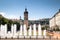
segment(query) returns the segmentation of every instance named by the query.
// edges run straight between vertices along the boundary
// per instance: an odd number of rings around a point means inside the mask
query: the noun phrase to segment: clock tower
[[[24,15],[24,23],[26,26],[27,29],[28,27],[28,13],[27,8],[25,8]]]

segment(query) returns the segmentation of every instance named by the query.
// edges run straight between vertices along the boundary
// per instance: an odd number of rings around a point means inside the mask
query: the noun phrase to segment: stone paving
[[[42,39],[44,38],[37,38],[39,39],[34,38],[30,39],[26,38],[28,39],[25,38],[25,39],[20,38],[22,39],[0,39],[1,40],[60,40],[60,39],[54,38],[51,39],[47,38]]]
[[[55,32],[51,33],[47,33],[50,35],[54,38],[60,38],[60,34]]]

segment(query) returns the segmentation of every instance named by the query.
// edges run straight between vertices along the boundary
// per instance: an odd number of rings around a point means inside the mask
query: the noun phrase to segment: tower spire
[[[20,19],[21,21],[21,17],[20,15]]]
[[[25,11],[27,11],[27,8],[25,8]]]

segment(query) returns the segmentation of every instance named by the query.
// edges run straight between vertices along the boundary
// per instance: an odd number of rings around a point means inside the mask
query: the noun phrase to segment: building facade
[[[51,18],[49,22],[50,24],[50,26],[51,28],[60,27],[60,8],[59,11]]]

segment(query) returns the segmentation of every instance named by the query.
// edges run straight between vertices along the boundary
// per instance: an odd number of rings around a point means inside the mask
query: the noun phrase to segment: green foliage
[[[20,28],[20,23],[16,21],[13,21],[9,19],[5,18],[1,15],[0,16],[0,26],[2,24],[3,25],[7,24],[8,29],[6,30],[10,31],[11,30],[10,27],[11,29],[11,24],[16,24],[17,26],[17,32]]]
[[[54,29],[53,27],[53,31],[60,31],[59,27],[55,27]]]
[[[2,24],[3,25],[8,23],[8,19],[4,18],[5,17],[0,16],[0,26]]]
[[[12,25],[10,24],[15,24],[19,25],[19,23],[15,21],[13,23],[13,21],[3,17],[4,16],[0,15],[0,26],[2,24],[3,25],[7,24]]]
[[[19,31],[20,29],[20,23],[15,21],[12,23],[17,25],[17,30],[15,31]]]
[[[49,27],[47,26],[43,27],[42,26],[42,30],[46,30],[44,29],[48,30]]]

